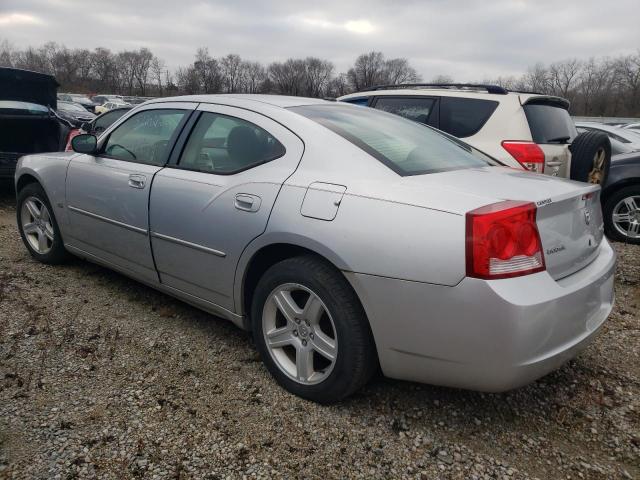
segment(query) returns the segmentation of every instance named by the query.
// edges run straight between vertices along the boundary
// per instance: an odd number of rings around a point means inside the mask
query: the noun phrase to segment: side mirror
[[[81,134],[74,137],[71,142],[72,150],[78,153],[91,154],[96,153],[97,149],[97,139],[94,135],[88,134]]]

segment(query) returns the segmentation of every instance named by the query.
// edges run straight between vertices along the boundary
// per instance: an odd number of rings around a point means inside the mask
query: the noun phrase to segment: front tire
[[[619,241],[634,244],[640,244],[640,185],[632,185],[623,188],[613,193],[606,199],[603,210],[605,232],[609,238]]]
[[[30,254],[37,260],[46,264],[59,264],[64,262],[68,259],[69,255],[64,246],[61,234],[49,200],[41,185],[37,183],[30,183],[18,192],[17,199],[17,222],[21,237]]]
[[[280,385],[295,395],[321,403],[333,403],[341,400],[365,385],[377,367],[377,359],[372,335],[363,309],[355,293],[342,274],[331,265],[313,256],[301,256],[284,260],[269,268],[258,283],[253,298],[251,313],[253,335],[262,360]]]

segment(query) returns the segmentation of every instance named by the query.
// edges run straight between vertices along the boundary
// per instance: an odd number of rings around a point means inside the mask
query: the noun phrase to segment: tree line
[[[61,91],[150,96],[208,93],[271,93],[317,97],[335,97],[377,85],[421,82],[422,78],[406,58],[387,58],[380,52],[370,52],[358,56],[346,72],[337,72],[332,61],[315,57],[293,58],[268,64],[247,60],[234,53],[219,57],[212,56],[206,47],[198,48],[192,62],[171,71],[165,62],[146,48],[116,52],[101,47],[94,49],[72,49],[54,42],[49,42],[39,47],[17,48],[5,39],[0,44],[0,65],[43,72],[54,75],[61,85]],[[640,116],[640,51],[635,54],[616,57],[592,58],[586,60],[572,59],[549,64],[537,63],[520,76],[500,77],[480,82],[497,84],[512,90],[537,92],[561,96],[570,100],[572,114],[592,116]],[[454,79],[445,75],[433,75],[431,82],[452,83]]]

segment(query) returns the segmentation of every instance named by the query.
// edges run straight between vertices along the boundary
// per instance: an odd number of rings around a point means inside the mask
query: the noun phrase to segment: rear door
[[[532,139],[542,150],[545,155],[545,162],[544,173],[548,175],[569,178],[570,174],[570,164],[571,154],[569,150],[569,145],[577,135],[577,131],[568,111],[569,103],[561,98],[538,96],[529,98],[522,104],[531,131]]]
[[[218,105],[200,105],[194,125],[190,132],[185,131],[179,140],[168,166],[156,175],[150,197],[150,224],[153,252],[161,282],[166,286],[222,307],[233,311],[233,287],[235,271],[240,255],[247,245],[264,231],[272,208],[283,182],[295,171],[303,153],[303,143],[299,138],[278,123],[262,115],[243,109]]]
[[[101,138],[98,155],[77,155],[71,161],[67,172],[66,197],[69,223],[68,244],[146,280],[157,281],[148,235],[148,208],[150,187],[154,176],[165,164],[175,140],[186,120],[197,104],[191,103],[168,103],[150,105],[130,116]]]

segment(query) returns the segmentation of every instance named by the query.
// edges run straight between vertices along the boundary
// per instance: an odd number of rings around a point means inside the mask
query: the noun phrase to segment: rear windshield
[[[540,144],[547,144],[568,143],[578,135],[575,126],[567,110],[561,107],[547,104],[526,104],[523,106],[530,128],[533,142]]]
[[[431,128],[395,115],[372,109],[364,109],[352,106],[332,104],[291,107],[292,110],[324,126],[352,143],[380,161],[401,176],[418,175],[467,168],[479,167],[498,164],[487,156],[458,140]]]

